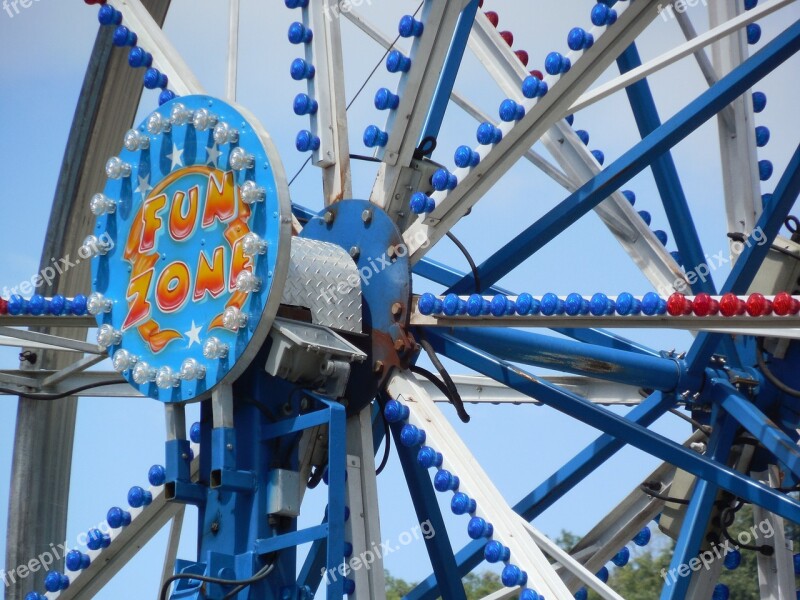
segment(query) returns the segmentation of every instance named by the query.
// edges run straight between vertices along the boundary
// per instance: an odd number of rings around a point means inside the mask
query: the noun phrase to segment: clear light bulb
[[[227,123],[221,122],[215,125],[213,134],[213,138],[216,144],[221,145],[238,142],[239,138],[239,133],[237,129],[230,127]]]
[[[145,362],[137,362],[133,369],[132,377],[135,383],[142,385],[154,381],[156,376],[156,370],[147,363]]]
[[[260,238],[257,234],[251,232],[242,237],[242,249],[244,254],[250,256],[262,255],[266,253],[268,245],[266,241]]]
[[[247,314],[241,312],[237,307],[231,306],[224,310],[222,319],[223,327],[232,331],[237,331],[246,325],[248,318]]]
[[[239,171],[253,168],[255,164],[255,159],[254,155],[247,153],[242,147],[237,147],[230,153],[230,165],[233,170]]]
[[[221,359],[227,357],[228,353],[228,345],[217,338],[212,336],[206,340],[203,346],[203,354],[205,358],[212,360]]]
[[[111,248],[111,245],[106,241],[100,239],[93,235],[89,235],[85,239],[79,252],[82,256],[93,257],[100,255],[106,255]]]
[[[262,187],[258,186],[254,181],[246,181],[240,188],[240,195],[243,202],[249,205],[258,202],[264,201],[266,197],[266,190]],[[231,156],[231,164],[233,168],[233,156]]]
[[[176,103],[172,108],[170,118],[171,123],[176,126],[184,125],[191,121],[193,117],[193,111],[187,109],[185,105],[181,103]]]
[[[237,277],[235,286],[238,290],[245,293],[253,293],[258,291],[261,287],[261,278],[257,277],[250,271],[242,271]]]
[[[120,349],[113,354],[112,363],[113,368],[116,372],[121,373],[134,367],[138,360],[136,356],[133,355],[125,349]]]
[[[108,178],[113,179],[117,179],[130,177],[132,170],[132,168],[130,164],[123,161],[118,157],[111,157],[106,164],[105,171]]]
[[[113,301],[94,291],[87,300],[87,311],[92,315],[97,315],[103,313],[107,313],[111,312],[113,305]]]
[[[116,202],[101,193],[97,193],[90,199],[90,211],[96,216],[101,216],[107,214],[113,214],[116,210]]]
[[[193,116],[193,124],[196,130],[201,131],[205,131],[213,127],[217,124],[218,119],[217,115],[210,113],[207,109],[203,108],[195,112]]]
[[[162,389],[168,389],[176,387],[180,385],[180,378],[174,373],[170,367],[164,366],[159,369],[156,375],[155,381],[157,386]]]
[[[142,133],[135,129],[129,129],[124,136],[124,147],[129,151],[134,152],[140,150],[147,150],[150,146],[150,138],[146,134]]]
[[[148,119],[147,124],[147,130],[152,135],[158,135],[164,132],[170,132],[172,124],[169,119],[165,118],[159,113],[152,113]]]
[[[190,358],[183,361],[182,365],[181,365],[179,377],[184,380],[190,381],[196,379],[200,380],[205,378],[206,372],[206,368],[193,358]]]
[[[97,343],[101,348],[105,349],[112,346],[117,345],[121,342],[122,337],[122,333],[108,324],[104,324],[99,329],[97,335]]]

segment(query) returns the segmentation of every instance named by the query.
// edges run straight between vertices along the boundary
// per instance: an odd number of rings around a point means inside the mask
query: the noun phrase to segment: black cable
[[[425,339],[423,335],[420,340],[420,344],[439,373],[449,393],[447,395],[456,410],[459,417],[462,422],[467,423],[470,421],[470,416],[465,410],[463,401],[457,388],[451,377],[439,359],[430,343]]]
[[[357,160],[369,162],[379,162],[377,163],[383,162],[379,158],[371,156],[367,156],[358,154],[350,154],[349,157],[354,160]]]
[[[380,475],[387,465],[390,456],[391,442],[391,433],[389,424],[384,415],[381,409],[381,418],[383,419],[385,435],[384,450],[383,456],[379,465],[376,469],[375,474],[376,476]]]
[[[669,412],[688,422],[698,429],[702,431],[707,437],[711,435],[712,429],[708,426],[703,424],[689,416],[684,414],[679,410],[674,408],[670,408]]]
[[[17,396],[33,400],[50,401],[62,399],[76,394],[80,392],[95,388],[120,384],[125,383],[124,380],[106,380],[77,387],[62,393],[46,394],[45,393],[39,394],[20,392],[10,388],[0,387],[0,393]]]
[[[679,498],[675,498],[660,494],[651,487],[644,483],[640,485],[641,491],[647,495],[665,502],[675,503],[679,504],[688,505],[690,500]]]
[[[767,379],[777,388],[782,392],[794,397],[800,398],[800,391],[797,390],[785,384],[777,378],[767,365],[763,357],[764,349],[764,337],[756,337],[757,348],[756,357],[759,368]]]
[[[446,234],[449,239],[455,244],[465,257],[470,266],[475,284],[475,289],[476,293],[480,293],[481,290],[480,279],[477,266],[467,249],[449,230]]]
[[[325,467],[315,466],[311,474],[307,483],[307,487],[310,489],[314,489],[318,486],[324,475]]]
[[[226,586],[232,585],[239,586],[239,590],[233,590],[237,593],[246,587],[265,578],[271,573],[274,568],[274,562],[271,562],[249,579],[239,580],[228,580],[205,576],[186,573],[177,574],[167,578],[162,586],[160,596],[160,600],[166,600],[170,585],[175,581],[185,579]],[[232,597],[232,592],[222,598],[225,600]]]
[[[733,524],[735,513],[744,505],[741,502],[737,508],[731,507],[724,508],[721,512],[720,517],[720,528],[724,537],[731,543],[735,545],[739,548],[759,552],[765,556],[772,556],[774,553],[774,548],[766,544],[762,545],[754,545],[742,543],[731,536],[728,531],[728,527]]]

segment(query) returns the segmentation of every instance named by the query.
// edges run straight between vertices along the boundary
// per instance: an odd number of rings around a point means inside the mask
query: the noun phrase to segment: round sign
[[[87,306],[98,320],[98,344],[108,349],[115,369],[143,394],[167,402],[181,402],[205,397],[218,383],[232,381],[241,373],[264,342],[278,308],[288,268],[291,225],[289,191],[280,159],[267,133],[251,115],[220,100],[201,95],[173,99],[148,116],[142,124],[126,134],[122,151],[106,163],[107,186],[91,200],[91,210],[97,217],[95,231],[84,243],[82,254],[92,254],[93,291]]]

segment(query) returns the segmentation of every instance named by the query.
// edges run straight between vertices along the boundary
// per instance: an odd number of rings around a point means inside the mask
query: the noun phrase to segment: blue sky
[[[37,0],[12,18],[0,11],[0,108],[2,139],[0,174],[4,187],[0,200],[6,216],[0,220],[0,290],[35,275],[67,135],[97,28],[96,9],[76,1]],[[110,506],[123,505],[129,486],[145,483],[148,466],[163,461],[163,407],[148,399],[82,399],[79,406],[67,540],[74,545],[77,534],[101,522]],[[597,435],[594,430],[544,407],[469,407],[473,422],[456,427],[509,502],[514,503]],[[306,159],[294,149],[294,136],[306,123],[291,113],[291,100],[302,88],[288,77],[288,65],[297,54],[284,33],[295,15],[278,1],[243,0],[239,101],[256,114],[275,140],[290,178]],[[591,213],[501,282],[510,289],[542,293],[649,292],[650,286],[600,221]],[[455,230],[477,261],[484,258],[566,195],[525,160],[516,165]],[[551,536],[564,529],[585,533],[656,464],[652,458],[629,448],[618,455],[534,523]],[[673,153],[707,254],[727,248],[716,127],[712,121],[681,143]],[[227,20],[224,2],[174,0],[164,29],[211,95],[224,95]],[[530,51],[532,68],[540,68],[548,51],[566,49],[566,34],[573,25],[588,27],[592,0],[539,0],[535,3],[486,0],[485,8],[500,13],[500,29],[512,29],[516,47]],[[796,56],[758,86],[769,95],[769,106],[756,120],[772,130],[772,140],[759,156],[774,161],[776,174],[762,189],[771,192],[800,136],[796,110],[799,62]],[[576,127],[590,131],[590,147],[603,149],[609,163],[637,141],[637,132],[624,94],[617,94],[576,115]],[[702,91],[704,82],[694,61],[687,59],[649,79],[664,121]],[[385,538],[394,539],[415,525],[415,518],[395,456],[378,481]],[[120,598],[132,589],[150,594],[156,590],[166,538],[164,531],[97,597]],[[345,21],[343,30],[348,100],[352,97],[384,52]],[[360,134],[369,123],[384,124],[371,100],[379,86],[395,87],[397,79],[380,67],[350,111],[352,152],[365,153]],[[492,115],[503,97],[469,52],[456,87]],[[434,159],[452,167],[452,152],[461,144],[473,144],[476,123],[454,106],[450,108]],[[6,515],[16,404],[13,398],[0,399],[0,515]],[[676,22],[657,19],[638,43],[644,61],[665,52],[683,40]],[[363,0],[362,13],[392,35],[400,16],[416,9],[415,1]],[[408,580],[427,576],[429,567],[420,541],[389,558],[387,568]],[[651,177],[646,171],[629,184],[639,197],[637,207],[653,213],[653,227],[670,231]],[[321,207],[319,173],[309,166],[292,186],[292,201],[311,207]],[[692,337],[680,332],[629,331],[625,334],[658,349],[687,348]],[[800,17],[800,6],[794,5],[763,21],[765,42],[784,25]],[[374,178],[374,166],[360,163],[354,166],[354,197],[367,197]],[[464,269],[464,258],[446,241],[431,253],[434,258]],[[670,416],[654,427],[678,440],[689,434],[685,424]],[[450,536],[457,545],[466,541],[466,521],[452,517],[445,506]],[[190,510],[179,556],[193,558],[194,523]],[[324,505],[319,492],[311,496],[303,520],[317,521]],[[155,92],[145,92],[137,123],[156,104]],[[691,14],[699,29],[706,27],[705,9],[699,4]],[[1,350],[3,368],[15,368],[15,352]],[[0,519],[0,554],[5,552],[6,519]],[[437,291],[429,282],[417,281],[415,291]],[[713,274],[719,284],[727,273],[722,268]]]

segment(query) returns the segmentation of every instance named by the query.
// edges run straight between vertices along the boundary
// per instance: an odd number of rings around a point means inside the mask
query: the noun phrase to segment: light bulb
[[[142,385],[154,381],[156,376],[156,370],[147,363],[145,362],[137,362],[133,368],[132,377],[135,383]]]
[[[164,389],[169,389],[180,385],[180,378],[174,373],[170,367],[164,366],[158,370],[155,380],[157,387]]]
[[[92,315],[97,315],[103,313],[107,313],[111,312],[113,305],[113,301],[94,291],[87,300],[87,311]]]
[[[217,123],[218,119],[217,115],[210,113],[211,112],[204,108],[196,111],[193,117],[193,124],[196,130],[200,131],[204,131],[214,127]]]
[[[262,255],[266,253],[268,245],[266,241],[260,238],[257,234],[250,232],[243,237],[241,242],[242,244],[242,250],[245,255],[250,256]]]
[[[152,113],[148,119],[147,124],[147,130],[152,135],[158,135],[164,132],[170,132],[172,124],[170,120],[158,113]]]
[[[79,252],[81,256],[93,257],[107,254],[111,248],[111,245],[106,241],[100,239],[93,235],[89,235],[85,239]]]
[[[224,343],[216,337],[209,337],[203,345],[203,354],[205,358],[212,360],[221,359],[227,357],[228,353],[228,345]]]
[[[258,292],[261,287],[261,279],[253,274],[251,271],[243,271],[237,276],[236,283],[236,288],[240,291],[246,293]]]
[[[123,161],[118,157],[111,157],[106,164],[105,171],[108,178],[113,179],[117,179],[130,177],[132,169],[131,165]]]
[[[113,368],[116,372],[121,373],[134,367],[138,360],[136,356],[133,355],[125,349],[120,349],[113,354],[112,364]]]
[[[185,359],[181,365],[179,377],[184,380],[190,381],[196,379],[204,379],[206,374],[206,368],[193,358]]]
[[[147,150],[150,146],[150,138],[146,134],[142,133],[135,129],[131,129],[124,135],[124,147],[128,150],[132,152],[140,150]]]
[[[247,314],[243,313],[236,307],[231,306],[224,310],[222,319],[223,327],[232,331],[238,331],[240,328],[245,326],[247,322]]]
[[[121,342],[122,336],[121,331],[114,329],[110,324],[104,324],[99,329],[97,335],[97,344],[104,349],[105,349],[111,346],[117,345]]]
[[[231,127],[226,123],[217,123],[214,128],[213,134],[213,138],[216,144],[221,145],[238,142],[239,138],[239,133],[237,129]]]
[[[255,159],[254,155],[247,153],[242,147],[237,147],[230,153],[230,165],[233,170],[239,171],[253,168],[255,164]]]
[[[254,181],[246,181],[240,188],[240,195],[243,202],[248,205],[262,201],[266,198],[266,190],[262,187],[258,186]],[[230,163],[233,167],[233,162]]]
[[[171,123],[175,126],[179,126],[184,125],[191,121],[193,117],[193,111],[187,109],[185,105],[181,103],[177,103],[173,105],[170,116]]]
[[[113,214],[116,210],[116,202],[101,193],[97,193],[90,199],[90,211],[96,216],[101,216],[107,214]]]

